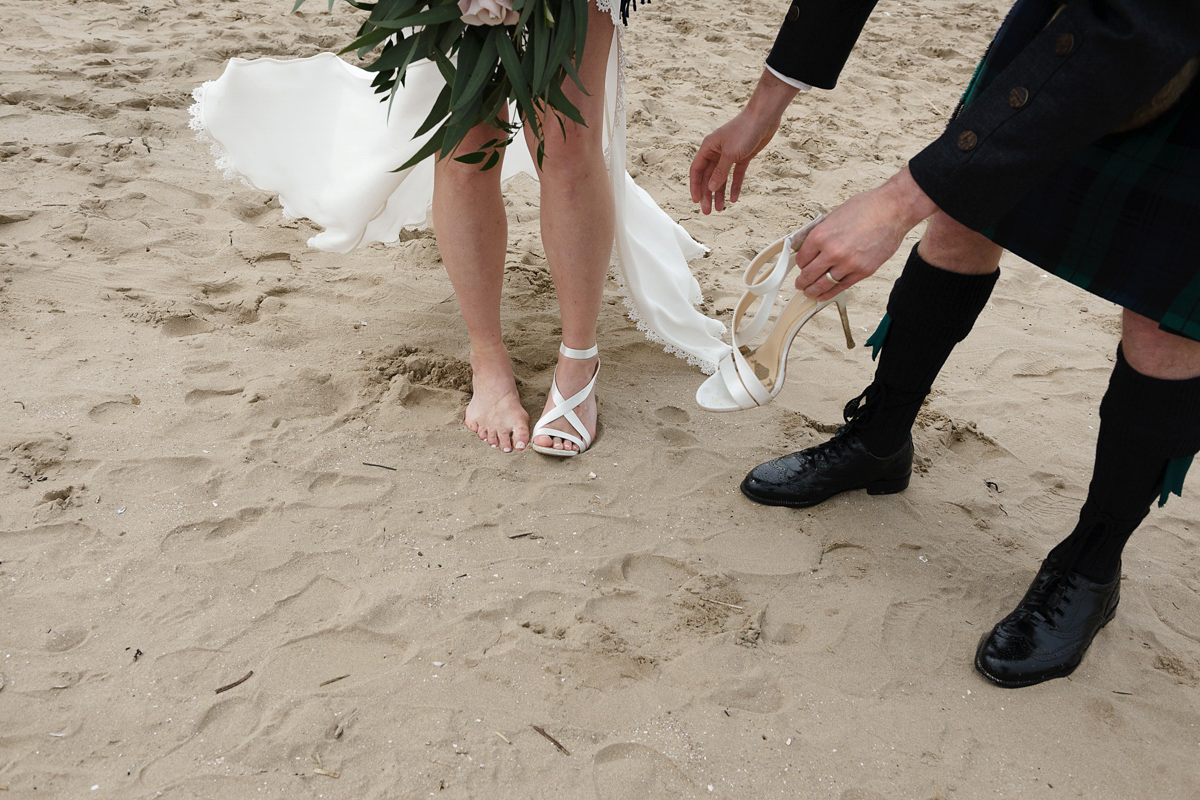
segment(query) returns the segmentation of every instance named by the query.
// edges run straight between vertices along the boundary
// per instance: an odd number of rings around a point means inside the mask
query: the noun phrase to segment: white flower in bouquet
[[[520,14],[512,9],[512,0],[458,0],[458,6],[462,13],[462,21],[470,25],[513,25],[518,22]]]

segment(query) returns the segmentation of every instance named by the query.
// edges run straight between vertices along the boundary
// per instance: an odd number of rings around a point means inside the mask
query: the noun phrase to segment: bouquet
[[[538,141],[536,157],[540,168],[544,155],[543,127],[549,119],[563,125],[563,117],[585,125],[579,111],[567,98],[561,87],[568,78],[583,90],[578,71],[584,51],[589,0],[346,0],[352,7],[369,12],[354,41],[340,52],[356,51],[362,59],[374,52],[376,58],[363,69],[377,73],[371,85],[389,102],[405,79],[408,66],[425,58],[437,64],[446,84],[415,137],[434,131],[432,137],[399,170],[413,166],[434,154],[451,155],[473,127],[485,122],[500,133],[477,151],[453,156],[461,162],[482,164],[482,169],[490,169],[499,162],[502,149],[513,141],[520,124],[503,116],[512,101]],[[306,0],[297,0],[293,10],[299,9]]]

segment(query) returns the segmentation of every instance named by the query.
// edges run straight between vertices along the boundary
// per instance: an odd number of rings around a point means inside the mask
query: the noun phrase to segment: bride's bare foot
[[[472,373],[472,396],[465,413],[465,425],[483,440],[507,453],[525,448],[529,441],[529,416],[521,404],[509,355],[505,347],[501,344],[491,349],[477,349],[472,347],[470,358]]]
[[[585,359],[574,359],[560,354],[555,373],[554,379],[563,398],[568,399],[588,385],[595,373],[599,360],[598,355]],[[594,390],[583,402],[574,409],[580,420],[585,426],[590,437],[594,439],[597,423],[597,406]],[[539,446],[560,450],[579,451],[579,446],[570,440],[546,435],[534,436],[533,443]],[[545,426],[579,437],[579,433],[570,422],[560,417]],[[555,406],[552,396],[548,395],[543,414],[551,411]]]

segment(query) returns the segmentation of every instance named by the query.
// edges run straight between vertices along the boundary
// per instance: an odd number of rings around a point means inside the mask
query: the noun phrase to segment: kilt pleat
[[[999,245],[1039,267],[1094,294],[1158,322],[1162,329],[1200,341],[1200,83],[1191,87],[1164,116],[1137,130],[1103,137],[1077,153],[1035,187],[984,234]],[[969,103],[1048,22],[1058,4],[1044,0],[1020,0],[1006,18],[965,93],[962,105]]]

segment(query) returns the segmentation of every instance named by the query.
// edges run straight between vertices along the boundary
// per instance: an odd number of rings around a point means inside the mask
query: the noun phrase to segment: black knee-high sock
[[[1086,501],[1075,530],[1051,551],[1050,558],[1098,582],[1105,583],[1117,576],[1123,548],[1162,490],[1164,477],[1173,461],[1183,465],[1200,450],[1200,377],[1186,380],[1164,380],[1146,376],[1131,368],[1118,346],[1116,365],[1100,407],[1100,421],[1094,469]]]
[[[965,275],[938,268],[924,261],[914,245],[902,274],[894,285],[889,298],[882,346],[874,382],[864,394],[866,404],[855,429],[863,443],[872,454],[882,457],[891,455],[905,445],[922,402],[930,390],[934,380],[955,346],[966,337],[986,303],[999,276],[999,269],[987,275]]]

